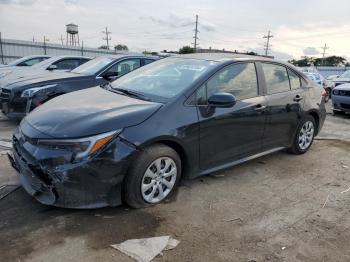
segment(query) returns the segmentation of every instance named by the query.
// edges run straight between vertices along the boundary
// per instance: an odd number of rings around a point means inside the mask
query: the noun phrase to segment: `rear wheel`
[[[173,194],[179,182],[181,174],[181,161],[179,156],[176,151],[169,147],[161,144],[158,144],[145,149],[138,157],[132,165],[125,182],[124,197],[125,202],[132,207],[137,208],[144,207],[157,204],[162,202]]]
[[[333,114],[336,115],[344,115],[345,113],[346,112],[335,110],[333,110]]]
[[[308,114],[301,122],[298,127],[293,143],[292,147],[288,148],[290,152],[296,154],[302,154],[308,151],[308,150],[311,146],[313,142],[316,130],[316,126],[314,118]]]

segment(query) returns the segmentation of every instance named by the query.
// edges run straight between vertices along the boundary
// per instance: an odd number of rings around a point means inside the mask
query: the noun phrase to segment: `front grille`
[[[0,91],[0,102],[9,102],[11,94],[11,90],[3,88]]]
[[[350,104],[340,103],[342,104],[340,104],[342,108],[349,109],[350,109]]]
[[[339,95],[342,96],[350,96],[350,91],[344,90],[339,90]]]
[[[18,157],[26,166],[35,177],[31,176],[30,181],[30,182],[35,190],[40,191],[40,189],[43,182],[46,185],[51,185],[52,181],[51,180],[48,176],[49,175],[45,174],[39,166],[37,162],[21,145],[22,144],[26,142],[30,142],[29,143],[33,142],[33,138],[32,141],[28,141],[26,136],[20,131],[20,136],[18,140],[14,134],[13,139],[13,149]]]

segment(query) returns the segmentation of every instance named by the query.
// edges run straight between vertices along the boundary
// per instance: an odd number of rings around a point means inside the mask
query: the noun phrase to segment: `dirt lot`
[[[170,235],[182,242],[173,250],[164,252],[163,256],[154,261],[350,261],[350,191],[345,192],[350,186],[350,116],[341,117],[328,115],[324,129],[319,138],[337,138],[343,140],[316,140],[310,151],[301,157],[280,152],[192,181],[184,181],[175,198],[166,203],[155,207],[139,210],[133,210],[126,207],[108,208],[93,210],[69,210],[44,206],[29,197],[23,190],[19,189],[0,201],[0,247],[1,261],[133,261],[109,246],[128,239],[166,235]],[[15,173],[10,168],[4,155],[0,155],[0,183],[16,183]],[[10,138],[11,128],[16,125],[2,119],[0,123],[0,139]]]

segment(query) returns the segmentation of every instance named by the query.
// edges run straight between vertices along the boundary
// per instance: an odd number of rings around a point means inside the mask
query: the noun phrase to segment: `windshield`
[[[94,75],[100,71],[102,69],[108,65],[115,60],[114,58],[106,57],[98,57],[87,62],[71,71],[71,72],[76,73],[87,75]]]
[[[20,63],[28,59],[28,57],[23,57],[19,59],[13,61],[8,64],[10,66],[15,66]]]
[[[177,95],[191,85],[194,81],[217,65],[217,62],[213,61],[202,60],[181,58],[166,58],[147,65],[127,74],[116,80],[112,84],[112,88],[119,89],[124,89],[140,93],[150,98],[155,98],[155,100],[165,101]]]
[[[350,70],[347,71],[340,75],[342,76],[339,77],[344,78],[350,78]]]

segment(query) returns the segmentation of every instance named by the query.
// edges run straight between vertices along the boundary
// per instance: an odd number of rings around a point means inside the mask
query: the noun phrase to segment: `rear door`
[[[264,150],[280,147],[290,146],[291,143],[298,124],[302,115],[302,111],[303,109],[305,92],[302,88],[302,81],[297,73],[281,64],[267,63],[261,63],[263,73],[265,80],[265,89],[266,87],[268,110],[267,109],[268,119],[264,136],[263,146]]]
[[[261,151],[263,132],[266,119],[264,112],[267,104],[264,96],[261,96],[261,90],[259,90],[255,63],[250,62],[244,63],[237,63],[229,65],[218,72],[201,87],[197,91],[197,106],[200,124],[200,166],[202,170],[206,170],[220,166],[259,152]],[[211,95],[220,92],[225,92],[233,94],[237,98],[237,102],[232,108],[215,108],[207,106],[207,100]]]

